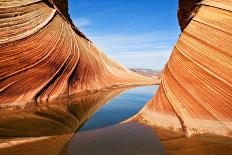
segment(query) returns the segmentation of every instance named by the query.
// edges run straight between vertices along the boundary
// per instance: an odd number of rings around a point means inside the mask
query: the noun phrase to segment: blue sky
[[[69,12],[74,23],[88,38],[94,42],[96,46],[109,56],[127,67],[134,68],[162,69],[169,57],[173,47],[180,33],[180,29],[178,25],[177,14],[177,7],[178,3],[177,0],[163,0],[159,1],[155,0],[69,0]]]

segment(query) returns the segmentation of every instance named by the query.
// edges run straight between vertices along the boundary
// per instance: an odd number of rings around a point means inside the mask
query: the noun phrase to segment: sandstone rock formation
[[[161,85],[154,98],[142,109],[138,115],[143,122],[145,121],[150,124],[154,124],[158,126],[168,128],[174,130],[183,130],[186,136],[190,136],[196,134],[202,134],[207,133],[228,136],[232,135],[232,0],[204,0],[200,3],[196,0],[180,0],[179,13],[179,17],[180,25],[183,31],[173,50],[172,54],[162,74],[162,78]]]
[[[144,77],[129,70],[108,57],[95,47],[91,41],[73,25],[67,11],[67,0],[14,0],[8,1],[4,0],[0,0],[0,92],[0,108],[19,106],[24,107],[26,102],[33,100],[42,101],[49,101],[58,96],[63,95],[69,95],[74,93],[93,92],[103,88],[123,85],[142,84],[149,84],[154,83],[151,79]]]
[[[157,70],[148,69],[138,68],[128,68],[132,71],[135,72],[144,76],[152,78],[156,78],[160,77],[161,71]]]

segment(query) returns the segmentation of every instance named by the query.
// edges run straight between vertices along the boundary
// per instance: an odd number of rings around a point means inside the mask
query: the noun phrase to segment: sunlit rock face
[[[140,84],[150,84],[155,82],[150,79],[137,74],[124,67],[108,57],[95,47],[95,45],[80,32],[72,23],[67,11],[67,0],[54,1],[50,0],[14,0],[8,1],[0,0],[0,57],[0,104],[1,108],[11,108],[15,106],[25,106],[25,103],[34,99],[38,101],[49,101],[58,96],[63,95],[69,95],[75,93],[93,92],[103,88],[123,85]]]
[[[190,136],[194,134],[202,134],[207,133],[227,136],[231,136],[232,130],[232,0],[203,0],[198,7],[196,14],[188,24],[182,22],[182,17],[180,20],[180,24],[183,31],[173,50],[172,54],[163,72],[161,85],[155,96],[141,111],[138,116],[145,122],[174,130],[183,130],[186,136]],[[182,0],[179,7],[181,9],[185,8],[185,4],[190,4],[189,0]]]

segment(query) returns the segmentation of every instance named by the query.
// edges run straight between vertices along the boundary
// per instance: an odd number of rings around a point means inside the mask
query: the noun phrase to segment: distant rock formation
[[[196,134],[216,134],[226,136],[232,136],[232,0],[203,0],[200,4],[198,0],[180,0],[178,18],[179,16],[180,26],[183,31],[173,50],[172,54],[162,74],[161,85],[154,98],[142,109],[138,115],[142,121],[162,127],[168,128],[172,130],[183,130],[186,136],[190,136]]]
[[[145,77],[133,72],[114,61],[97,49],[93,43],[80,31],[73,24],[68,13],[67,0],[18,0],[4,1],[0,0],[0,5],[0,77],[0,109],[6,107],[19,105],[23,107],[26,103],[32,100],[43,101],[49,101],[58,96],[63,95],[69,95],[75,93],[93,92],[100,89],[110,87],[125,85],[142,84],[140,85],[155,83],[149,78]]]
[[[160,76],[160,72],[162,71],[149,69],[139,68],[129,68],[130,70],[137,73],[147,77],[153,78],[157,78]]]

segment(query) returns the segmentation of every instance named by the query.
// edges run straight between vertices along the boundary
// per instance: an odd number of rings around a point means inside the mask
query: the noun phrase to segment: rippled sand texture
[[[144,77],[129,70],[108,57],[95,47],[95,45],[90,41],[73,25],[71,20],[61,12],[67,12],[67,6],[60,10],[52,1],[32,0],[12,0],[10,1],[0,0],[0,89],[0,102],[1,108],[11,108],[15,106],[25,106],[25,103],[34,99],[38,101],[51,101],[54,97],[76,93],[93,92],[102,88],[124,85],[143,84],[148,84],[155,83],[151,79]]]
[[[31,107],[31,109],[21,110],[2,111],[0,114],[0,154],[3,155],[15,154],[20,155],[27,155],[31,154],[36,155],[47,154],[49,155],[66,154],[68,144],[73,135],[81,126],[93,113],[110,100],[115,96],[121,93],[126,88],[118,88],[107,91],[101,91],[94,93],[90,95],[66,97],[58,99],[54,102],[46,103]]]
[[[143,120],[150,124],[155,124],[161,127],[169,128],[175,130],[182,129],[187,136],[198,134],[209,133],[227,136],[231,136],[232,132],[232,0],[205,0],[193,11],[194,17],[189,17],[189,19],[193,18],[188,25],[183,31],[179,39],[174,48],[170,59],[166,65],[163,73],[161,85],[155,96],[143,109],[139,114]],[[192,2],[185,0],[186,4]],[[184,5],[179,7],[183,9]]]

